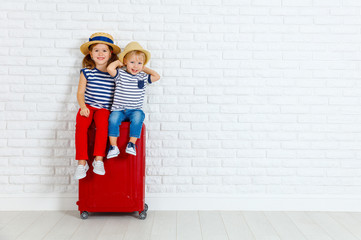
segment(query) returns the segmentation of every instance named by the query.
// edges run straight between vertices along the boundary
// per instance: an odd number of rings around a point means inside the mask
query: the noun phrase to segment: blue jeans
[[[116,111],[112,111],[109,117],[108,135],[111,137],[118,137],[119,135],[119,127],[123,121],[129,120],[130,122],[130,136],[128,137],[133,137],[140,138],[140,136],[145,115],[143,111],[139,109],[126,109],[128,110]]]

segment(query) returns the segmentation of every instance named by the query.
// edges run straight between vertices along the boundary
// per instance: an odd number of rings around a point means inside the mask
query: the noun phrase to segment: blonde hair
[[[143,58],[143,64],[146,60],[146,56],[144,52],[138,50],[134,50],[129,52],[124,56],[123,62],[124,62],[129,58],[135,55],[136,57],[140,57]]]
[[[96,65],[94,61],[91,57],[89,52],[88,54],[83,58],[82,65],[83,68],[93,69],[97,66]],[[110,58],[107,63],[107,67],[111,62],[113,62],[119,59],[115,53],[113,53],[113,48],[111,46],[107,45],[109,49],[110,52],[111,50],[111,54]],[[91,52],[94,46],[98,44],[93,44],[89,46],[89,51],[90,52]]]

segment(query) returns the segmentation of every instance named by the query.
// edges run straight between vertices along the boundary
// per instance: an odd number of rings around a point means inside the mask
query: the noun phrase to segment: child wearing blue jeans
[[[107,68],[108,73],[115,79],[115,89],[113,102],[109,119],[108,135],[109,135],[110,146],[107,157],[108,159],[118,156],[120,152],[117,146],[117,138],[119,135],[119,127],[123,121],[130,120],[130,138],[126,148],[126,153],[136,155],[135,143],[140,136],[145,115],[142,109],[145,91],[147,85],[159,80],[160,78],[159,74],[145,66],[150,59],[150,53],[142,48],[140,44],[136,42],[131,42],[126,46],[124,50],[120,55],[118,60],[111,63]],[[125,70],[120,68],[126,66]]]

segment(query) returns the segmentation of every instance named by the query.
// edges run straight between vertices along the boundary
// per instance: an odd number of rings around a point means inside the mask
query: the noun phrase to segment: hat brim
[[[124,50],[119,56],[119,60],[123,63],[125,55],[130,52],[133,51],[140,51],[144,53],[146,57],[144,64],[145,65],[149,62],[151,55],[149,51],[142,49],[137,49],[139,48],[135,49],[136,48],[132,49]]]
[[[85,43],[80,46],[80,51],[85,55],[87,55],[89,52],[89,46],[95,44],[102,43],[100,44],[105,44],[112,47],[113,49],[113,53],[117,54],[120,53],[120,48],[117,46],[113,44],[107,42],[101,41],[93,41]]]

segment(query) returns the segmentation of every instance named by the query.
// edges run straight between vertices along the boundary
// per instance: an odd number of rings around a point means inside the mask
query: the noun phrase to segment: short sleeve
[[[89,69],[85,68],[84,68],[80,70],[80,75],[82,72],[84,76],[88,81],[88,75],[87,72],[89,71],[85,71]]]
[[[121,81],[121,74],[119,68],[117,68],[116,72],[117,70],[117,72],[115,76],[113,78],[115,82],[116,83]]]
[[[120,77],[120,72],[118,67],[116,70],[116,74],[113,78],[115,79]]]
[[[152,83],[150,77],[150,75],[146,73],[143,73],[143,74],[142,78],[145,83],[147,84],[151,84]]]

